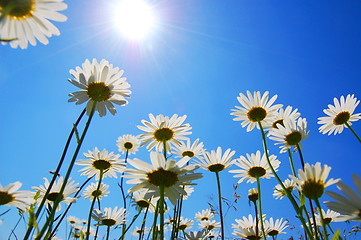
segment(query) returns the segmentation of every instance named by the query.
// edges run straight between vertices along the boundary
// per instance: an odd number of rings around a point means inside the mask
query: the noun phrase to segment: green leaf
[[[337,230],[334,235],[333,234],[332,240],[335,240],[339,239],[341,233],[340,230]]]

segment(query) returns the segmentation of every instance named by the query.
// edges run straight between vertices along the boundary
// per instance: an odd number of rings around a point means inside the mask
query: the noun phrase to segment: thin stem
[[[44,205],[48,195],[60,171],[61,167],[63,163],[68,149],[72,138],[75,132],[75,130],[85,113],[86,112],[86,108],[84,108],[73,126],[73,127],[69,135],[63,150],[63,152],[57,167],[50,182],[46,192],[39,206],[35,215],[35,222],[39,215]],[[34,225],[30,225],[28,228],[26,233],[24,237],[24,240],[28,239],[32,230],[33,226]]]
[[[124,174],[124,170],[121,175],[121,180],[120,187],[122,195],[123,201],[123,205],[125,210],[126,208],[126,199],[123,187],[124,183],[124,179],[123,177],[125,173]],[[129,153],[127,148],[125,159],[125,164],[127,164],[128,154]]]
[[[270,161],[268,151],[266,137],[266,135],[262,126],[261,122],[258,122],[259,126],[261,131],[264,149],[265,155],[266,155],[266,159],[271,170],[273,174],[274,175],[281,186],[286,195],[289,199],[297,214],[303,226],[306,231],[307,235],[312,239],[314,239],[310,231],[309,230],[307,225],[303,217],[300,209],[297,203],[292,195],[289,190],[285,187],[283,183],[275,171]]]
[[[296,144],[296,147],[299,153],[300,160],[302,165],[302,169],[304,170],[304,166],[305,164],[302,152],[299,144]]]
[[[359,141],[361,144],[361,139],[353,129],[349,123],[347,121],[345,124],[351,131]]]
[[[219,173],[220,172],[215,172],[217,181],[218,194],[219,210],[221,225],[221,239],[224,240],[224,223],[223,216],[222,205],[221,188]]]
[[[9,234],[8,240],[10,240],[11,236],[11,235],[15,235],[13,236],[17,239],[16,235],[15,234],[15,230],[23,217],[24,217],[23,214],[21,214],[19,219],[12,230],[11,231],[10,236]]]
[[[141,208],[138,212],[133,218],[131,222],[128,227],[124,230],[123,231],[121,237],[120,236],[119,240],[124,238],[124,237],[126,233],[134,223],[141,213]]]
[[[149,206],[151,205],[148,205],[144,214],[143,221],[142,219],[141,231],[139,236],[139,240],[140,240],[142,239],[142,235],[144,238],[145,232],[145,226],[147,214],[149,210]]]
[[[91,219],[92,214],[95,202],[98,198],[98,196],[102,180],[103,176],[103,169],[100,169],[99,179],[98,184],[95,195],[94,196],[92,200],[92,201],[89,212],[88,217],[87,227],[86,234],[86,240],[88,240],[90,235],[90,231]]]
[[[256,223],[255,221],[256,225],[256,230],[255,228],[256,232],[256,237],[260,236],[259,235],[259,228],[257,218],[258,220],[258,209],[257,204],[255,199],[254,201],[252,201],[254,205],[255,211]]]
[[[264,239],[266,239],[266,236],[264,228],[263,219],[262,205],[261,196],[261,189],[260,180],[259,176],[257,176],[257,180],[258,196],[258,203],[259,211],[261,226],[262,234]],[[258,219],[255,220],[258,221]],[[256,236],[258,236],[257,234]]]
[[[328,234],[327,229],[325,224],[323,215],[322,210],[320,203],[318,199],[315,199],[316,204],[318,208],[318,210],[320,214],[321,223],[322,225],[325,239],[328,240]]]
[[[153,239],[157,239],[157,219],[159,211],[159,206],[160,202],[158,199],[157,204],[155,209],[154,216],[152,230]],[[149,240],[150,234],[149,232],[148,238]]]
[[[160,190],[160,195],[159,204],[160,220],[160,239],[164,239],[164,187],[165,189],[164,185],[161,185],[159,186]]]
[[[110,239],[109,238],[110,230],[110,226],[107,226],[107,229],[106,240]],[[88,235],[88,234],[87,233],[87,235]]]
[[[81,137],[79,140],[76,148],[66,174],[63,184],[58,195],[57,196],[56,200],[54,202],[53,208],[48,217],[43,227],[35,239],[37,240],[41,239],[42,236],[51,222],[52,222],[57,208],[61,200],[61,196],[66,186],[67,182],[69,178],[76,159],[81,147],[86,134],[89,127],[95,111],[96,103],[98,102],[94,102],[90,113],[83,132]]]
[[[293,160],[292,154],[290,149],[288,149],[289,160],[292,172],[295,177],[296,175],[296,173],[294,165]]]

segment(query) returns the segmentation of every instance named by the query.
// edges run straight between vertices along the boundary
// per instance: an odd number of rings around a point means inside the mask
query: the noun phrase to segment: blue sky
[[[361,37],[361,2],[357,1],[217,1],[209,0],[189,1],[150,1],[158,17],[159,25],[144,41],[132,42],[124,38],[112,24],[114,17],[111,11],[116,1],[101,2],[89,0],[86,5],[78,1],[67,1],[68,9],[62,12],[69,18],[65,23],[54,23],[62,31],[60,36],[50,38],[49,45],[30,46],[27,50],[13,49],[8,46],[0,46],[0,79],[2,110],[0,121],[2,128],[0,152],[1,156],[0,181],[3,186],[16,181],[23,182],[23,190],[43,184],[42,177],[49,177],[48,171],[55,168],[71,126],[83,108],[67,102],[67,94],[78,90],[66,80],[70,77],[69,70],[81,65],[87,59],[105,59],[124,70],[132,91],[128,106],[117,107],[118,114],[113,116],[108,113],[104,118],[95,117],[82,148],[81,153],[96,147],[117,152],[116,140],[121,134],[141,134],[137,127],[142,119],[148,120],[148,114],[188,115],[186,122],[193,126],[191,140],[200,139],[209,151],[220,146],[224,149],[229,148],[236,151],[236,157],[262,149],[260,132],[255,130],[249,133],[230,117],[230,109],[238,104],[236,96],[247,91],[269,91],[271,95],[278,95],[277,103],[294,106],[309,121],[310,137],[302,144],[306,162],[313,163],[319,161],[332,167],[331,177],[340,178],[350,185],[352,173],[361,173],[359,150],[361,145],[348,130],[339,135],[326,136],[318,132],[317,118],[324,115],[322,110],[332,103],[334,97],[351,94],[360,99],[361,51],[360,43]],[[186,205],[186,217],[192,218],[196,212],[206,208],[209,196],[216,193],[214,176],[204,172],[205,178],[199,181],[192,204]],[[288,204],[286,200],[278,201],[272,199],[270,190],[264,209],[268,216],[292,218],[291,206],[287,209],[275,209],[273,204]],[[246,201],[247,190],[256,184],[241,184],[237,193],[243,197],[238,212],[231,213],[228,222],[252,212]],[[223,172],[222,177],[225,197],[232,198],[232,185],[237,182],[229,172]],[[9,213],[9,221],[0,226],[0,239],[7,237],[8,229],[17,219]],[[277,154],[283,165],[288,166],[287,155],[278,153],[278,148],[271,146],[271,154]],[[146,161],[150,157],[144,148],[136,157]],[[263,182],[270,188],[276,184],[275,179]],[[353,125],[356,132],[361,133],[361,127],[359,121]],[[287,176],[288,171],[280,172],[281,176]],[[77,175],[76,171],[81,168],[75,168],[72,175]],[[298,226],[299,222],[295,220],[291,223]],[[81,182],[86,178],[75,177]],[[2,207],[0,213],[7,209]]]

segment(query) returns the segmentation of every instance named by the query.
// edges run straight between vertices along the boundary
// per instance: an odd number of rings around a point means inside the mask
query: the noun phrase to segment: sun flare
[[[116,7],[114,12],[115,18],[115,23],[117,27],[120,31],[123,36],[130,39],[135,40],[142,39],[149,34],[154,27],[155,19],[151,6],[146,2],[142,0],[124,0]]]

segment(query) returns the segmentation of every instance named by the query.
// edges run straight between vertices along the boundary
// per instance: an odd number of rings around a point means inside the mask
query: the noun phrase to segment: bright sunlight
[[[115,12],[116,25],[120,30],[122,35],[127,38],[134,40],[138,40],[142,39],[149,34],[149,33],[154,27],[155,18],[151,8],[145,1],[141,0],[124,0],[116,7]]]

